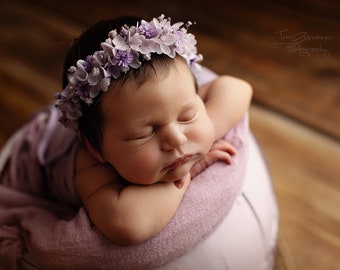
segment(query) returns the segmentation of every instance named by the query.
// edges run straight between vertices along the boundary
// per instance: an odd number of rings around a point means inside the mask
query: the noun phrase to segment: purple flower
[[[114,46],[117,50],[127,50],[129,49],[129,45],[127,44],[125,38],[119,35],[113,38],[112,42]]]
[[[101,85],[98,84],[94,85],[90,87],[89,96],[91,99],[91,100],[96,97],[97,97],[100,92],[101,91],[100,86]]]
[[[94,58],[91,54],[89,57],[88,55],[84,64],[84,67],[86,71],[87,72],[89,73],[91,71],[92,65]]]
[[[157,36],[159,32],[156,28],[154,24],[146,22],[147,21],[142,20],[141,24],[138,29],[139,29],[140,33],[146,37],[148,39],[153,38]]]
[[[107,71],[110,77],[114,77],[112,78],[117,79],[120,77],[121,73],[121,68],[118,66],[114,65],[110,65],[107,67]]]
[[[117,65],[121,67],[123,72],[126,72],[130,66],[134,68],[138,68],[140,66],[140,62],[138,60],[138,53],[132,50],[126,51],[117,50],[114,56],[114,58],[112,62],[113,65]]]
[[[102,79],[103,75],[102,75],[100,67],[94,67],[90,73],[88,75],[88,81],[89,85],[94,85],[98,84],[101,79]]]
[[[116,61],[117,60],[116,64],[119,66],[122,66],[123,68],[127,68],[132,61],[133,59],[133,55],[127,51],[123,51],[117,50],[115,57]]]
[[[104,92],[106,92],[108,89],[110,85],[110,79],[108,77],[104,77],[104,79],[103,77],[99,83],[100,89],[100,90]]]

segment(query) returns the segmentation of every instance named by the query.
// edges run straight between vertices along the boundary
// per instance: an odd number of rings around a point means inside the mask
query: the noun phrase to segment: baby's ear
[[[78,138],[82,141],[85,146],[85,147],[90,154],[97,160],[101,163],[106,163],[105,159],[104,158],[100,152],[93,147],[93,146],[84,135],[80,132],[78,132]]]

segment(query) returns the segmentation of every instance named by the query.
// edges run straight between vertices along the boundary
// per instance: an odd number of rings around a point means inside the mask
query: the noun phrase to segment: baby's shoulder
[[[76,156],[76,167],[74,180],[74,184],[77,191],[81,199],[85,201],[93,194],[104,187],[111,185],[113,186],[112,191],[114,191],[116,186],[111,184],[120,184],[120,178],[112,167],[108,164],[102,163],[96,159],[89,153],[84,145],[80,144]],[[117,190],[118,193],[118,187]]]
[[[92,156],[90,154],[82,143],[79,143],[79,144],[76,155],[75,166],[76,164],[75,172],[75,176],[76,176],[83,173],[85,171],[96,166],[99,162]]]

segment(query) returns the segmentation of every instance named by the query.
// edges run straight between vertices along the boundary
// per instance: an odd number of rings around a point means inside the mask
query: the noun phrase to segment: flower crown
[[[110,85],[110,79],[117,79],[123,74],[127,72],[131,69],[137,69],[141,66],[143,61],[147,61],[151,59],[153,53],[160,54],[164,54],[172,58],[178,55],[183,57],[191,68],[200,68],[197,62],[202,60],[202,55],[197,54],[196,41],[194,35],[187,33],[187,29],[193,23],[189,22],[184,26],[182,22],[171,25],[170,18],[166,19],[163,14],[157,18],[153,18],[149,23],[143,20],[135,26],[123,26],[118,34],[116,30],[110,31],[105,42],[100,43],[102,50],[97,51],[92,55],[87,56],[85,60],[78,60],[76,66],[71,66],[68,71],[68,84],[62,91],[54,96],[57,100],[56,107],[63,113],[59,121],[66,127],[74,130],[78,130],[78,120],[82,115],[81,109],[83,104],[90,106],[95,98],[102,92],[106,92]]]

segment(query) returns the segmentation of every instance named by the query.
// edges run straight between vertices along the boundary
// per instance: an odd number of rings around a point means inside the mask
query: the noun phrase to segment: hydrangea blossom
[[[78,120],[82,115],[82,106],[85,104],[90,107],[95,98],[102,92],[106,92],[110,85],[111,79],[117,79],[123,74],[127,72],[131,69],[138,69],[144,61],[150,60],[152,54],[164,54],[172,58],[178,55],[183,57],[191,68],[200,68],[198,62],[202,60],[202,55],[197,54],[196,41],[194,35],[187,33],[187,29],[193,23],[189,22],[184,26],[182,22],[171,25],[171,19],[162,15],[157,18],[153,18],[150,22],[143,20],[135,26],[123,26],[119,32],[113,30],[108,33],[108,38],[101,45],[102,50],[97,51],[92,55],[87,56],[85,60],[81,59],[77,61],[76,66],[71,66],[68,71],[68,85],[64,88],[62,92],[56,94],[56,107],[62,112],[61,121],[65,127],[75,130],[78,130]]]

